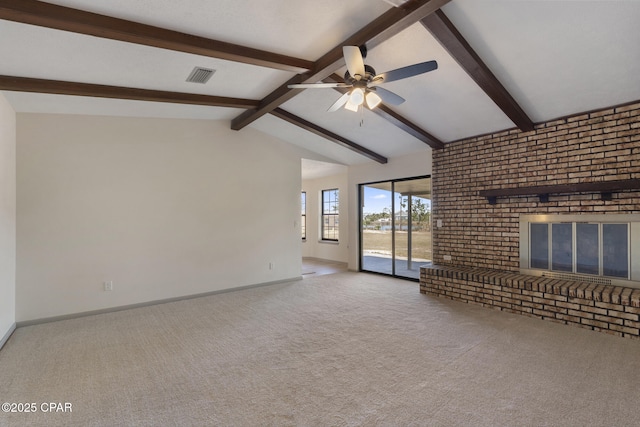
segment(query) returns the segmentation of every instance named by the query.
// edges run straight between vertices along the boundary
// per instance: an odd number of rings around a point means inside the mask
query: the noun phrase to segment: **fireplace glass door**
[[[602,224],[603,234],[603,275],[612,277],[627,278],[629,275],[629,241],[628,224]]]
[[[527,272],[544,271],[560,274],[580,275],[581,280],[589,276],[633,281],[637,282],[640,277],[640,221],[616,222],[612,219],[622,216],[595,216],[577,215],[570,218],[560,215],[555,217],[542,215],[521,218],[520,236],[521,240],[521,254],[520,267]],[[635,216],[624,216],[624,218],[635,219]],[[607,284],[607,280],[595,282]],[[546,222],[536,222],[540,219]]]
[[[576,226],[576,272],[582,274],[598,275],[600,271],[599,268],[599,246],[599,225],[591,223],[578,223]]]

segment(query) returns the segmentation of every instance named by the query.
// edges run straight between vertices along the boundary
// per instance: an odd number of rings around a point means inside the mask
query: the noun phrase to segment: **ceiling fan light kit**
[[[287,87],[297,89],[330,88],[351,88],[351,90],[338,99],[327,111],[335,112],[343,106],[348,110],[357,112],[360,106],[364,104],[370,109],[374,109],[382,102],[394,105],[399,105],[406,101],[403,97],[377,86],[387,82],[404,79],[435,70],[438,66],[436,61],[428,61],[377,74],[374,68],[364,63],[364,55],[366,55],[366,47],[343,46],[343,54],[347,68],[344,78],[344,83],[326,83],[292,84]]]
[[[367,106],[369,109],[373,109],[379,105],[382,101],[382,99],[377,94],[372,91],[368,92],[365,98],[366,100]]]
[[[362,88],[356,87],[351,92],[348,103],[351,104],[358,106],[362,105],[364,102],[364,92]]]
[[[350,102],[347,102],[345,105],[345,109],[349,110],[350,111],[357,112],[359,109],[360,105],[355,104]]]

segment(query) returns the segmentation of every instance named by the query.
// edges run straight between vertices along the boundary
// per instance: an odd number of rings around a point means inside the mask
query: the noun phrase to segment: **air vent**
[[[572,274],[551,272],[543,272],[542,276],[551,278],[560,279],[579,281],[584,282],[605,285],[611,285],[612,283],[611,279],[596,276],[592,276],[576,274]]]
[[[195,67],[186,80],[188,82],[204,84],[208,81],[215,72],[216,71],[212,69],[208,69],[200,67]]]

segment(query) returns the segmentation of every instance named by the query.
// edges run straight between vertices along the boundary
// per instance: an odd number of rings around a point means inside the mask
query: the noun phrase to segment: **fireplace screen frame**
[[[640,214],[562,214],[528,215],[522,214],[519,218],[519,249],[520,273],[525,274],[577,280],[600,284],[608,284],[627,287],[640,288]],[[623,278],[604,275],[602,261],[600,262],[599,274],[576,273],[576,224],[598,224],[600,231],[604,224],[628,224],[628,278]],[[531,260],[531,224],[548,224],[548,228],[552,228],[552,224],[572,224],[573,229],[572,238],[573,270],[569,271],[559,271],[552,268],[551,254],[549,254],[549,262],[547,268],[532,267]],[[600,260],[602,260],[602,239],[600,239],[599,246]]]

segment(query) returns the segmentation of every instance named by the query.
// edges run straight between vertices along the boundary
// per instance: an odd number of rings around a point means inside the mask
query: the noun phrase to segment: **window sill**
[[[328,244],[339,245],[339,241],[329,240],[319,240],[318,243]]]

